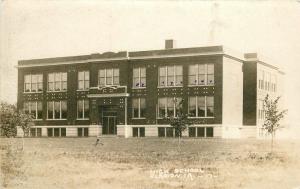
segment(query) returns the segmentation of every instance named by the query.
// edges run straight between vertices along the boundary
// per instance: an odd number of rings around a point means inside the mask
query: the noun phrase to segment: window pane
[[[48,85],[48,89],[49,91],[53,91],[54,89],[54,83],[53,82],[49,82]]]
[[[166,103],[166,98],[159,98],[158,103],[159,109],[158,107],[159,111],[159,115],[157,116],[161,117],[165,117],[166,113],[165,107]]]
[[[170,117],[174,116],[174,99],[172,98],[167,98],[167,116]]]
[[[38,91],[42,91],[43,89],[43,83],[41,82],[42,83],[38,83]]]
[[[115,85],[119,85],[119,76],[114,76],[114,79],[113,84]]]
[[[32,75],[31,83],[32,82],[33,83],[37,83],[37,75]]]
[[[54,118],[56,119],[60,119],[60,103],[61,102],[57,101],[55,102],[54,103]]]
[[[31,91],[34,92],[38,91],[37,90],[37,83],[32,83],[31,87]]]
[[[207,67],[207,74],[214,74],[214,64],[208,64]]]
[[[82,129],[84,130],[84,136],[87,137],[89,136],[89,129],[87,128]]]
[[[189,116],[192,117],[196,117],[196,97],[190,97],[189,100]]]
[[[56,81],[55,84],[55,91],[60,91],[61,89],[61,82],[60,81]]]
[[[158,127],[158,137],[165,137],[165,128],[163,127]]]
[[[188,128],[189,130],[189,137],[195,137],[196,135],[196,128],[194,127],[190,127]]]
[[[48,102],[47,104],[47,108],[48,110],[47,109],[48,113],[48,119],[53,119],[53,102]]]
[[[141,87],[146,87],[146,77],[142,77],[141,80]]]
[[[41,128],[35,128],[37,129],[36,133],[37,131],[37,137],[41,137],[42,136],[41,132]]]
[[[61,73],[55,73],[55,81],[61,81]]]
[[[36,119],[36,102],[30,102],[30,106],[31,114],[33,117],[33,119]]]
[[[30,92],[31,86],[31,84],[30,83],[26,83],[25,86],[25,92]]]
[[[198,67],[198,73],[201,74],[205,74],[205,64],[199,64]]]
[[[84,72],[78,72],[78,80],[84,80]]]
[[[141,137],[145,137],[145,127],[141,127],[139,128],[140,136]]]
[[[112,77],[107,77],[106,80],[106,84],[108,85],[112,85]]]
[[[134,68],[133,71],[133,77],[139,77],[139,68]]]
[[[207,75],[207,80],[208,84],[207,82],[208,85],[213,85],[214,83],[214,75]]]
[[[85,118],[89,118],[89,100],[84,100],[84,116]]]
[[[166,72],[165,74],[165,67],[160,67],[159,70],[159,76],[165,76]]]
[[[48,82],[53,82],[54,80],[54,74],[52,73],[53,74],[48,74]]]
[[[213,137],[213,128],[211,127],[207,127],[206,130],[206,136],[209,137]]]
[[[176,66],[176,73],[174,74],[179,75],[183,75],[183,73],[182,66]]]
[[[207,100],[206,104],[207,102],[207,116],[214,116],[214,98],[212,97],[207,97],[206,102]]]
[[[65,137],[66,135],[66,128],[60,128],[61,136],[61,137]]]
[[[166,84],[166,78],[167,77],[163,76],[159,78],[159,85],[161,86],[165,86]]]
[[[59,137],[60,129],[61,128],[54,128],[54,137]]]
[[[189,75],[196,75],[197,73],[197,65],[190,65],[189,68]]]
[[[112,73],[113,75],[113,70],[111,69],[107,69],[106,72],[106,77],[112,77],[113,76]]]
[[[84,78],[85,80],[89,80],[89,71],[85,71],[84,74]]]
[[[175,100],[176,115],[177,117],[178,115],[178,114],[180,111],[182,107],[182,102],[181,104],[182,98],[177,97],[176,99],[175,97],[176,102]]]
[[[25,75],[25,80],[24,78],[25,81],[23,82],[27,83],[31,83],[31,75]]]
[[[138,98],[134,98],[136,99],[132,99],[132,103],[133,113],[132,111],[133,115],[131,115],[135,118],[138,118],[139,116],[138,109],[139,105],[139,101]]]
[[[67,117],[67,101],[61,101],[61,117],[62,119],[66,119]]]
[[[140,117],[145,117],[146,109],[146,102],[145,98],[141,98],[140,101]]]
[[[99,77],[105,77],[105,70],[104,69],[100,69],[99,72]]]
[[[37,75],[38,79],[37,77],[37,82],[43,82],[43,76],[44,75],[41,74]]]
[[[119,70],[120,69],[117,68],[113,69],[113,76],[119,76]]]
[[[199,78],[198,77],[199,85],[205,85],[205,75],[203,74],[201,74],[198,76]]]
[[[77,135],[78,137],[82,137],[83,135],[83,128],[77,128]]]
[[[183,84],[183,77],[181,76],[176,76],[176,86],[182,86]]]
[[[78,81],[78,88],[79,90],[83,90],[84,88],[84,81]]]
[[[140,87],[139,78],[133,78],[133,87],[135,88]]]
[[[171,128],[167,127],[166,130],[166,136],[169,137],[173,137],[174,136],[173,132],[173,128]]]
[[[100,78],[99,83],[100,86],[104,86],[105,84],[105,78]]]
[[[84,88],[85,90],[89,89],[89,80],[86,80],[84,84]]]
[[[62,90],[67,90],[67,83],[68,82],[64,81],[62,83]]]
[[[197,85],[197,79],[196,75],[190,75],[189,78],[189,85]]]
[[[204,117],[205,115],[205,97],[200,97],[196,98],[198,99],[197,104],[198,102],[198,117]]]
[[[77,117],[81,119],[83,118],[83,101],[82,100],[78,100],[77,103]]]
[[[205,128],[203,127],[198,127],[197,130],[197,136],[200,137],[205,137]]]
[[[146,77],[146,68],[142,67],[144,68],[140,68],[141,75],[139,76],[143,77]]]
[[[47,128],[47,133],[48,137],[52,137],[53,135],[53,128]]]
[[[167,69],[167,85],[170,86],[174,86],[175,85],[174,81],[175,83],[174,78],[174,67],[172,66],[168,66]]]
[[[43,111],[42,106],[42,102],[38,101],[40,102],[37,102],[37,119],[42,119],[42,113]]]
[[[68,73],[64,72],[62,74],[62,81],[67,81],[67,74]]]
[[[30,113],[29,108],[29,102],[24,102],[24,107],[23,108],[25,113],[28,114]]]

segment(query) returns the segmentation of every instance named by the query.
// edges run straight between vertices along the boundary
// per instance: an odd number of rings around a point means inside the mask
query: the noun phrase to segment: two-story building
[[[193,137],[216,137],[233,138],[258,136],[260,123],[263,118],[263,113],[261,101],[266,93],[281,94],[281,88],[278,81],[282,79],[282,72],[276,67],[258,59],[255,53],[242,54],[230,52],[222,46],[214,46],[187,48],[173,48],[173,40],[166,40],[166,49],[158,50],[94,54],[89,55],[28,60],[18,61],[18,108],[34,115],[35,125],[31,130],[31,136],[45,136],[49,137],[115,135],[129,137],[157,136],[162,137],[175,137],[174,129],[169,126],[166,117],[176,116],[180,109],[194,122],[183,135]],[[20,127],[17,135],[22,134]]]

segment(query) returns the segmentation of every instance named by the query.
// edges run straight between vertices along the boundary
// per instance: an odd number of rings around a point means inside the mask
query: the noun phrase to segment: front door
[[[116,121],[116,116],[104,116],[103,119],[103,127],[102,134],[107,134],[112,135],[117,134]]]

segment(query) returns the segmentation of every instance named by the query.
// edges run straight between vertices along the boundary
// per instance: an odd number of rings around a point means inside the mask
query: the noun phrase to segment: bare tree
[[[265,117],[263,125],[262,124],[263,129],[267,131],[267,133],[271,135],[271,152],[273,152],[273,144],[275,135],[277,130],[284,127],[280,124],[280,122],[284,117],[287,112],[287,110],[282,110],[281,112],[278,108],[278,103],[280,99],[280,97],[278,97],[274,100],[270,99],[269,95],[266,95],[265,100],[264,98],[264,103]]]

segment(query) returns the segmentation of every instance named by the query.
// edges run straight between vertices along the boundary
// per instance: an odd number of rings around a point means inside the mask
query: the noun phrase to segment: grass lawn
[[[22,152],[22,138],[10,139],[0,138],[1,162],[1,187],[14,188],[105,188],[131,188],[136,189],[169,188],[274,188],[295,188],[300,187],[300,141],[276,141],[273,155],[269,153],[271,141],[243,139],[232,140],[218,139],[183,139],[179,149],[177,139],[169,138],[100,138],[103,145],[94,146],[96,138],[28,138],[24,139],[25,148]]]

